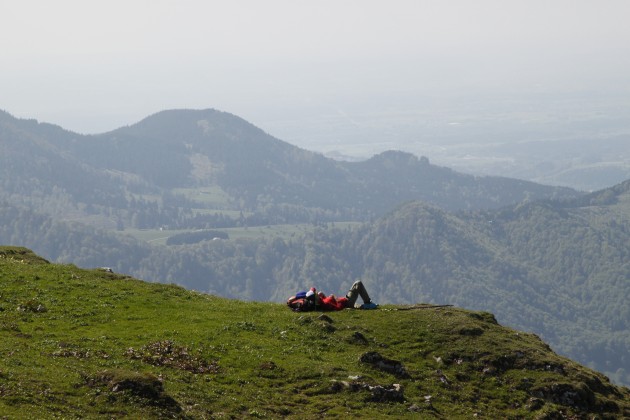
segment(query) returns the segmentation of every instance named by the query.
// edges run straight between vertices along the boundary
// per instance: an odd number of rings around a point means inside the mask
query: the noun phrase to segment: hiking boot
[[[360,309],[377,309],[379,305],[373,302],[368,302],[370,303],[365,303],[360,306]]]

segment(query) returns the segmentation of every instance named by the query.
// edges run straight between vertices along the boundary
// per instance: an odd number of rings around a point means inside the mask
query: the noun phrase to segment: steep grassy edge
[[[246,303],[184,290],[176,286],[142,282],[122,275],[49,263],[23,248],[0,247],[0,418],[30,418],[157,417],[203,418],[282,417],[308,418],[331,417],[398,418],[621,418],[630,416],[630,389],[614,386],[600,374],[557,355],[538,337],[499,326],[491,314],[447,307],[411,307],[389,306],[373,311],[348,310],[335,313],[293,313],[283,305],[268,303]]]

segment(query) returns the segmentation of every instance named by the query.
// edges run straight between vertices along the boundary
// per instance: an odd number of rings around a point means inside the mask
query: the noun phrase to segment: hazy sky
[[[18,117],[51,122],[82,133],[102,132],[135,122],[157,111],[173,108],[215,108],[237,114],[259,125],[288,116],[356,100],[369,103],[371,98],[396,98],[431,92],[474,92],[478,90],[509,92],[615,89],[630,93],[630,1],[626,0],[332,0],[205,1],[201,0],[0,0],[0,108]]]

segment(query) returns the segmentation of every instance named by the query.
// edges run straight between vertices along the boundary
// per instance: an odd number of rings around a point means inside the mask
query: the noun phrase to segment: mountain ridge
[[[1,147],[6,151],[0,163],[12,169],[4,171],[5,188],[11,193],[14,179],[29,179],[46,169],[44,179],[34,178],[49,189],[54,185],[63,190],[81,189],[75,185],[83,178],[98,177],[98,191],[118,208],[130,206],[130,194],[138,200],[145,196],[164,195],[177,188],[221,188],[230,199],[225,205],[234,210],[249,211],[271,215],[280,213],[278,208],[304,207],[321,218],[332,218],[328,213],[337,212],[347,220],[364,220],[383,214],[399,202],[417,199],[432,202],[449,209],[498,207],[528,199],[552,197],[574,197],[582,194],[571,189],[547,186],[499,177],[474,177],[430,164],[427,158],[418,158],[406,152],[385,152],[363,162],[353,163],[336,161],[279,140],[240,118],[228,113],[209,109],[205,110],[172,110],[159,112],[132,125],[101,134],[86,136],[66,131],[56,126],[31,120],[19,120],[6,113],[2,121]],[[17,151],[29,135],[50,150],[43,155],[40,149],[32,152],[41,156],[36,167]],[[94,197],[82,203],[105,215],[112,212],[100,206],[108,206]],[[55,172],[65,168],[78,168],[67,176],[57,177]],[[128,215],[119,211],[118,219],[131,219]],[[29,169],[20,171],[20,164]]]

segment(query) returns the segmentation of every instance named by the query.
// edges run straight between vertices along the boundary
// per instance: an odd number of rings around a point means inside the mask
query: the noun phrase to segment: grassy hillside
[[[499,326],[491,314],[448,307],[421,305],[413,307],[387,306],[375,311],[350,310],[333,313],[293,313],[281,304],[232,301],[189,291],[172,285],[154,284],[103,271],[80,269],[72,265],[52,265],[23,248],[0,247],[0,417],[9,418],[93,417],[276,418],[362,417],[367,418],[550,418],[619,418],[630,416],[630,390],[611,385],[605,377],[555,354],[535,336]]]

